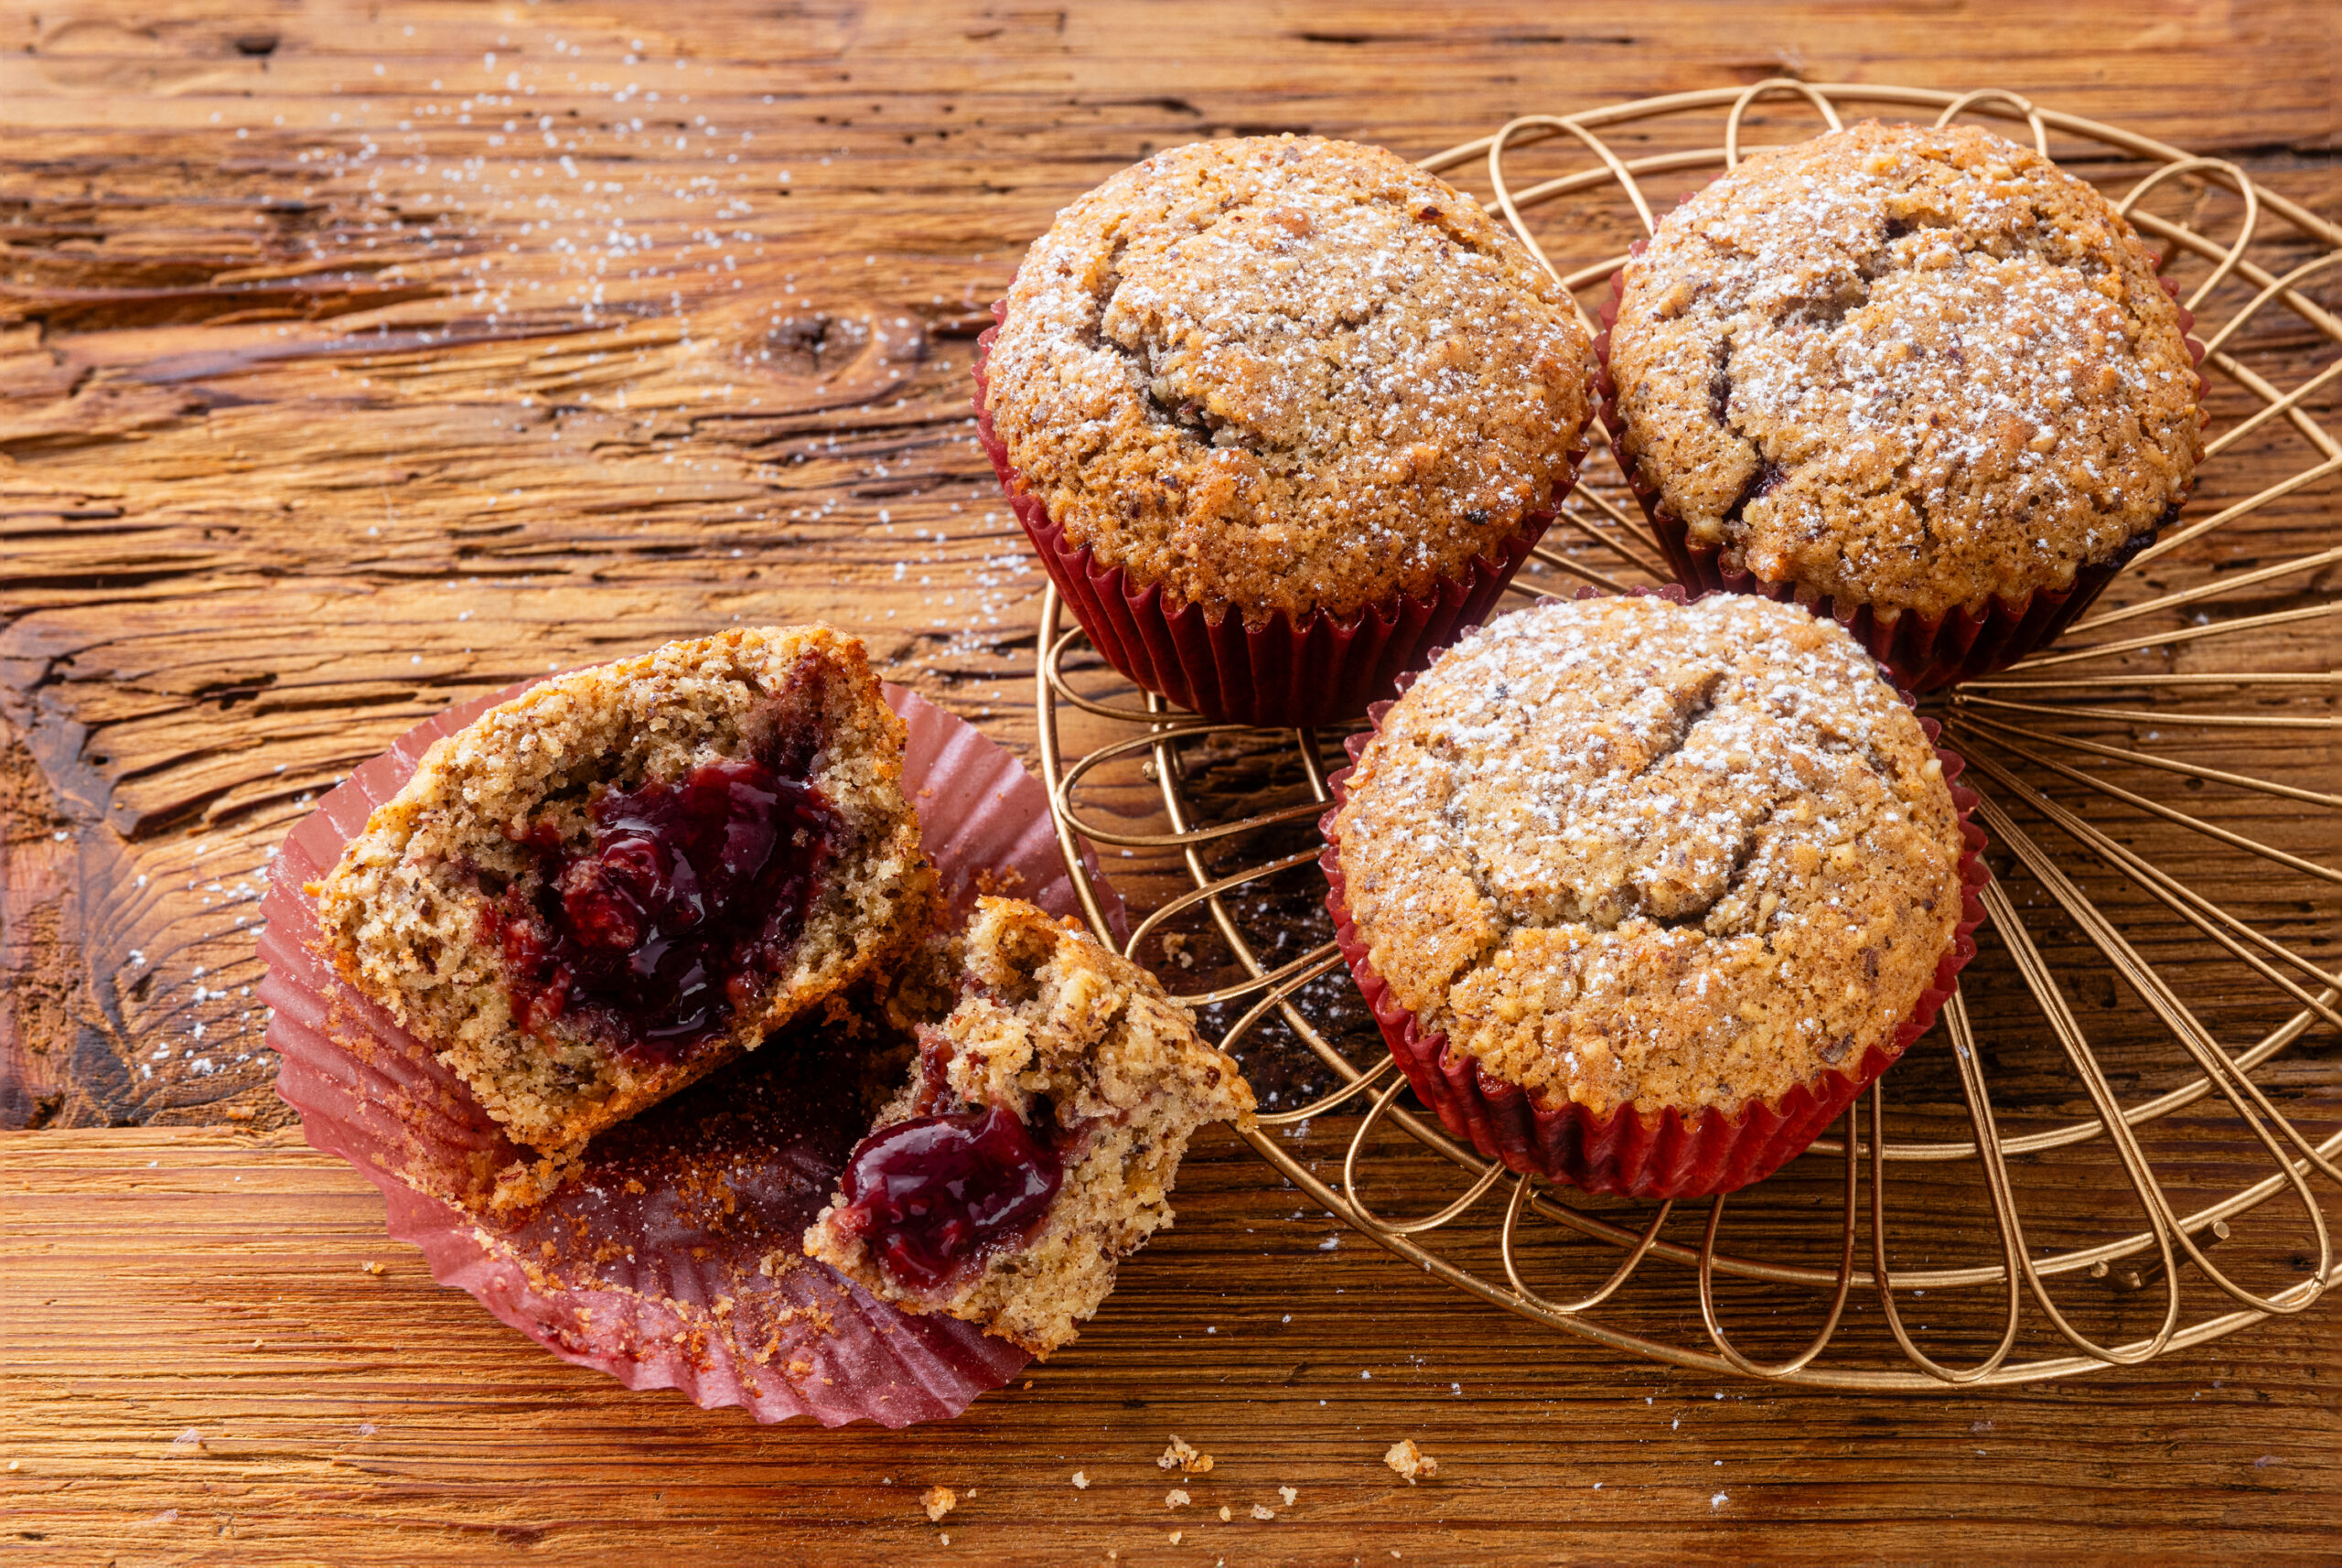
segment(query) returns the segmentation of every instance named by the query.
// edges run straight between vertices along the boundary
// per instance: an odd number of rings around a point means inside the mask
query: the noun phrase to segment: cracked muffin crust
[[[2184,502],[2201,451],[2197,381],[2176,304],[2156,278],[2154,256],[2109,201],[2033,150],[1970,126],[1928,128],[1868,122],[1795,145],[1755,153],[1670,213],[1627,269],[1606,360],[1624,427],[1619,456],[1700,545],[1722,549],[1724,567],[1890,618],[1907,609],[1925,618],[2073,586],[2079,569],[2109,563],[2150,537]]]
[[[897,993],[894,1012],[915,1027],[921,1045],[911,1076],[850,1159],[843,1187],[804,1235],[805,1252],[842,1271],[880,1298],[918,1313],[945,1312],[1042,1356],[1072,1340],[1113,1288],[1117,1262],[1173,1220],[1168,1197],[1191,1133],[1215,1120],[1251,1123],[1255,1101],[1235,1062],[1197,1036],[1190,1016],[1147,972],[1027,903],[986,896],[963,936],[934,943]]]
[[[1592,406],[1589,337],[1560,287],[1473,199],[1380,147],[1284,135],[1204,143],[1166,151],[1117,174],[1064,210],[1021,264],[986,364],[988,414],[1013,467],[1077,549],[1219,619],[1232,608],[1250,624],[1320,610],[1338,619],[1458,577],[1551,509],[1584,450]]]
[[[753,1048],[772,1030],[908,949],[932,921],[936,882],[900,781],[905,735],[855,639],[811,627],[736,630],[548,680],[434,745],[409,783],[374,812],[317,892],[325,946],[339,972],[447,1062],[527,1156],[498,1177],[494,1207],[532,1202],[552,1190],[590,1138]]]
[[[1749,596],[1716,595],[1687,607],[1654,596],[1552,602],[1503,618],[1447,652],[1387,712],[1351,774],[1336,826],[1345,904],[1374,968],[1424,1033],[1541,1103],[1691,1112],[1773,1099],[1890,1039],[1932,982],[1961,914],[1962,832],[1939,757],[1912,712],[1842,628],[1800,608]]]

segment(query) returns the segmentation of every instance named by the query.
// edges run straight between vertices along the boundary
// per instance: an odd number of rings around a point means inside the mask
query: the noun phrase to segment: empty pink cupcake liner
[[[1909,693],[1925,693],[2004,668],[2050,644],[2086,612],[2105,588],[2179,516],[2186,497],[2170,506],[2152,529],[2125,542],[2110,560],[2079,568],[2070,588],[2037,591],[2020,599],[1989,598],[1982,613],[1963,606],[1933,619],[1912,613],[1879,617],[1867,603],[1849,603],[1724,564],[1722,547],[1692,543],[1687,524],[1666,508],[1660,492],[1646,483],[1624,450],[1625,424],[1609,363],[1610,341],[1625,287],[1623,266],[1614,276],[1596,337],[1598,412],[1625,481],[1641,506],[1660,551],[1679,582],[1695,594],[1716,590],[1759,595],[1835,618],[1892,673],[1897,684]],[[2206,347],[2192,336],[2194,314],[2181,304],[2178,316],[2192,358],[2200,368]],[[2208,387],[2199,370],[2197,377],[2199,404]],[[1648,242],[1638,239],[1629,252],[1639,256]],[[2176,285],[2159,279],[2176,301]]]
[[[1400,675],[1421,663],[1427,650],[1453,639],[1458,628],[1484,618],[1545,531],[1576,479],[1585,448],[1575,453],[1549,510],[1531,515],[1494,555],[1475,558],[1463,577],[1444,580],[1431,596],[1400,596],[1342,621],[1318,610],[1298,621],[1280,612],[1255,628],[1233,612],[1213,620],[1199,608],[1166,595],[1159,585],[1142,587],[1121,568],[1100,564],[1090,547],[1075,547],[1014,467],[989,415],[985,363],[997,325],[979,338],[973,371],[979,435],[1011,506],[1048,575],[1103,660],[1133,682],[1209,719],[1272,727],[1306,727],[1355,719],[1373,702],[1395,695]],[[994,305],[995,322],[1004,320],[1005,302]]]
[[[1975,933],[1986,918],[1980,894],[1990,875],[1982,862],[1986,835],[1969,819],[1979,797],[1955,781],[1965,761],[1939,745],[1966,846],[1960,863],[1962,912],[1931,983],[1890,1037],[1869,1045],[1848,1070],[1828,1069],[1777,1099],[1754,1101],[1731,1113],[1711,1107],[1688,1115],[1671,1107],[1651,1114],[1625,1104],[1602,1116],[1574,1101],[1546,1105],[1519,1086],[1488,1076],[1473,1058],[1448,1053],[1445,1033],[1425,1034],[1376,971],[1346,905],[1338,814],[1348,798],[1348,780],[1390,705],[1382,703],[1369,714],[1376,729],[1351,736],[1346,744],[1353,764],[1330,777],[1336,804],[1319,822],[1327,844],[1318,861],[1328,880],[1327,907],[1344,958],[1408,1082],[1450,1134],[1514,1171],[1565,1182],[1588,1191],[1646,1198],[1695,1197],[1727,1193],[1765,1178],[1803,1151],[1930,1026],[1976,950]],[[1681,586],[1651,591],[1679,602],[1689,602]],[[1940,736],[1935,720],[1920,720],[1931,743]]]
[[[490,1219],[476,1201],[516,1151],[457,1075],[340,976],[322,951],[315,904],[304,886],[329,872],[346,843],[413,774],[429,746],[531,682],[441,714],[358,769],[291,832],[270,868],[260,944],[280,1095],[299,1112],[307,1142],[347,1161],[384,1193],[389,1235],[422,1250],[435,1280],[467,1291],[496,1316],[564,1359],[604,1371],[633,1389],[675,1388],[704,1407],[738,1405],[764,1423],[807,1415],[829,1426],[866,1419],[892,1427],[952,1416],[1026,1365],[1026,1352],[955,1318],[906,1315],[801,1253],[800,1231],[827,1197],[859,1128],[857,1112],[808,1112],[807,1085],[853,1105],[853,1058],[790,1055],[779,1041],[596,1141],[582,1175],[536,1210]],[[1058,915],[1074,914],[1077,901],[1040,787],[1012,757],[962,721],[899,687],[886,692],[909,730],[904,779],[956,918],[983,891],[1013,892]],[[1115,918],[1121,900],[1090,866],[1092,884]]]

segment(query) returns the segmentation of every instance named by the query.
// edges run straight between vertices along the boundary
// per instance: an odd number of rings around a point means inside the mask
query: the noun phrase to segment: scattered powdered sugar
[[[2034,153],[1968,126],[1932,131],[1871,124],[1753,157],[1673,211],[1628,272],[1611,356],[1631,452],[1698,542],[1721,547],[1766,581],[1793,581],[1848,600],[1934,615],[1996,592],[2010,599],[2071,578],[2160,520],[2185,492],[2197,452],[2196,383],[2175,306],[2154,277],[2153,258],[2104,199]]]
[[[1916,718],[1864,651],[1834,624],[1753,596],[1717,596],[1688,607],[1652,596],[1552,602],[1499,619],[1451,650],[1391,710],[1359,761],[1339,823],[1346,902],[1380,973],[1425,1028],[1507,1080],[1562,1090],[1599,1112],[1620,1101],[1698,1105],[1778,1092],[1888,1035],[1929,983],[1961,910],[1956,868],[1963,847],[1940,763]]]
[[[1424,586],[1509,536],[1525,514],[1547,508],[1585,427],[1587,343],[1583,328],[1533,262],[1466,197],[1381,150],[1308,139],[1259,138],[1173,149],[1115,177],[1065,212],[1026,258],[988,366],[994,419],[1016,467],[1080,545],[1206,607],[1348,613],[1361,604]]]

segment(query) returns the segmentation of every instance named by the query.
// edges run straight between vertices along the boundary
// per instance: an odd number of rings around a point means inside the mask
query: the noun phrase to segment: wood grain
[[[289,1141],[251,994],[259,868],[313,799],[421,717],[527,674],[745,620],[825,619],[864,636],[885,667],[1029,756],[1037,575],[965,424],[970,347],[1027,241],[1080,190],[1155,148],[1212,134],[1313,130],[1425,155],[1512,115],[1784,75],[1964,89],[1991,84],[2222,157],[2329,218],[2342,214],[2332,20],[2318,5],[1703,4],[1045,6],[718,1],[664,10],[585,3],[0,3],[0,1431],[10,1544],[81,1562],[448,1561],[527,1550],[564,1563],[684,1543],[687,1561],[899,1562],[956,1552],[977,1561],[1651,1561],[1690,1555],[2036,1560],[2114,1549],[2156,1560],[2329,1560],[2337,1518],[2332,1314],[2275,1324],[2140,1370],[1993,1398],[1835,1399],[1703,1380],[1546,1335],[1463,1300],[1280,1201],[1260,1164],[1220,1144],[1190,1167],[1180,1219],[1075,1350],[940,1432],[762,1430],[552,1362],[390,1249],[363,1184]],[[2175,828],[2124,817],[2103,824],[2331,969],[2342,905]],[[2126,1096],[2185,1075],[2143,1010],[2018,875],[2010,882]],[[2225,1039],[2269,1028],[2284,1008],[2122,885],[2091,884]],[[1971,999],[1996,1085],[2014,1116],[2070,1117],[2075,1086],[2016,990],[1981,977]],[[2123,585],[2133,599],[2332,543],[2331,479]],[[2161,1146],[2186,1193],[2217,1194],[2256,1174],[2235,1129],[2206,1115]],[[2233,766],[2333,789],[2336,751],[2269,731],[2208,740]],[[2198,516],[2300,463],[2300,440],[2271,427],[2208,476]],[[2291,1113],[2329,1129],[2341,1099],[2330,1042],[2294,1055],[2269,1082]],[[2223,823],[2330,864],[2325,826],[2268,801],[2218,797]],[[1176,1430],[1221,1456],[1195,1509],[1166,1515],[1152,1456]],[[2104,1231],[2081,1165],[2044,1167],[2045,1245]],[[2233,656],[2302,672],[2342,669],[2333,632],[2269,637]],[[2221,614],[2289,608],[2331,595],[2331,567],[2227,597]],[[1915,1126],[1957,1114],[1946,1069],[1897,1069]],[[1411,1491],[1375,1455],[1407,1434],[1450,1466]],[[2286,382],[2322,360],[2310,335],[2273,329],[2256,344]],[[1233,745],[1215,763],[1232,795],[1291,780]],[[1306,940],[1307,875],[1250,913]],[[1978,1238],[1930,1223],[1922,1188],[1908,1244],[1950,1254]],[[2280,1273],[2299,1241],[2279,1227],[2230,1242]],[[936,1480],[976,1492],[933,1529],[912,1499]],[[1583,260],[1624,237],[1609,219],[1552,238]],[[1176,867],[1109,856],[1143,903]],[[1142,812],[1149,785],[1106,779],[1101,810]],[[2218,670],[2200,643],[2124,668]],[[2168,211],[2218,220],[2219,198],[2173,190]],[[2284,713],[2332,714],[2332,692],[2285,697]],[[2079,1296],[2110,1326],[2136,1304]]]
[[[429,1279],[414,1255],[382,1240],[380,1200],[341,1165],[284,1141],[161,1129],[27,1133],[0,1146],[0,1440],[20,1468],[0,1475],[0,1537],[80,1563],[467,1562],[520,1550],[564,1563],[656,1550],[687,1562],[1004,1563],[1241,1563],[1623,1562],[2062,1561],[2097,1552],[2149,1562],[2327,1563],[2342,1518],[2342,1342],[2315,1317],[2273,1326],[2118,1377],[1982,1396],[1822,1398],[1682,1374],[1548,1337],[1402,1270],[1355,1237],[1327,1251],[1325,1216],[1262,1209],[1259,1164],[1218,1135],[1182,1171],[1179,1224],[1126,1268],[1123,1288],[1074,1348],[947,1425],[903,1432],[756,1425],[560,1364]],[[1380,1463],[1384,1448],[1406,1435],[1441,1460],[1439,1478],[1410,1488]],[[1216,1456],[1211,1475],[1181,1481],[1155,1464],[1175,1432]],[[964,1500],[932,1526],[917,1498],[940,1483]],[[1166,1509],[1176,1481],[1194,1504]]]

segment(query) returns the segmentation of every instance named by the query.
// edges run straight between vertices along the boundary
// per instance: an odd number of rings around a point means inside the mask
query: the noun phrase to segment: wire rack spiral
[[[1176,891],[1137,925],[1125,947],[1166,973],[1201,966],[1215,983],[1188,996],[1264,1091],[1253,1147],[1303,1197],[1432,1275],[1535,1323],[1683,1367],[1808,1385],[1893,1391],[2016,1383],[2142,1362],[2313,1305],[2337,1274],[2326,1205],[2342,1183],[2342,1114],[2321,1133],[2294,1120],[2342,1084],[2342,876],[2335,859],[2338,600],[2320,593],[2342,550],[2323,548],[2342,446],[2315,417],[2342,371],[2342,323],[2318,298],[2342,278],[2342,232],[2238,168],[1993,90],[1971,93],[1777,81],[1514,121],[1423,166],[1486,184],[1488,203],[1585,308],[1667,199],[1735,162],[1750,135],[1793,140],[1853,106],[1896,117],[1992,116],[2118,198],[2197,315],[2214,415],[2192,517],[2165,533],[2052,650],[1928,704],[1968,759],[1994,849],[1984,946],[1939,1025],[1807,1155],[1760,1185],[1727,1198],[1636,1206],[1516,1176],[1453,1141],[1416,1106],[1359,1004],[1320,911],[1316,832],[1341,736],[1205,724],[1119,682],[1047,595],[1037,696],[1044,770],[1069,860],[1084,838]],[[1613,465],[1598,456],[1515,590],[1541,595],[1669,579]],[[2267,1172],[2240,1188],[2207,1176],[2243,1152]]]

